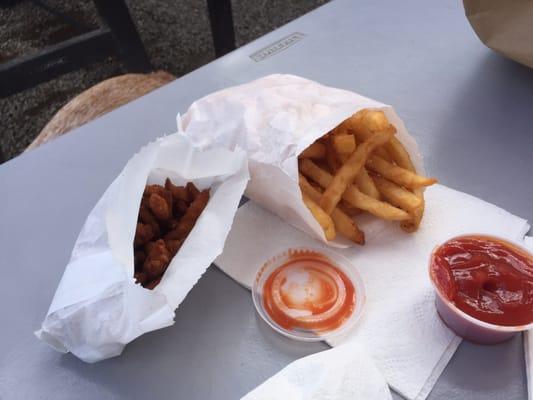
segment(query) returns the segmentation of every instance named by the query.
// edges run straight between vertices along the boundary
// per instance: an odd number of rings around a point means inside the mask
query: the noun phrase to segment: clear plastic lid
[[[289,248],[266,261],[258,271],[252,287],[252,298],[257,311],[266,323],[283,335],[296,340],[305,341],[320,341],[346,332],[358,321],[363,311],[366,297],[363,282],[355,267],[345,258],[333,252],[321,249],[305,248]]]

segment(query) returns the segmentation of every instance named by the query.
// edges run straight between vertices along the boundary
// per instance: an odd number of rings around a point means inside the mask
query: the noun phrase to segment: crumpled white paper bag
[[[403,123],[391,107],[349,91],[328,87],[297,76],[276,74],[267,76],[246,84],[226,89],[209,95],[193,103],[183,117],[178,116],[178,130],[188,137],[200,148],[224,147],[233,148],[237,146],[244,148],[248,154],[251,179],[246,191],[246,196],[297,228],[326,243],[323,231],[302,201],[298,180],[298,156],[305,148],[359,110],[369,108],[383,110],[389,120],[397,129],[396,137],[403,143],[410,155],[417,171],[424,173],[422,159],[415,141],[408,133]],[[350,243],[341,238],[327,244],[344,247]],[[383,220],[382,224],[391,224]]]
[[[368,354],[357,344],[351,343],[344,346],[328,350],[302,358],[291,363],[281,371],[244,396],[241,400],[346,400],[350,399],[371,400],[388,400],[392,399],[391,393],[385,380]]]
[[[242,150],[214,149],[203,151],[196,149],[187,138],[174,133],[150,143],[133,156],[90,213],[76,242],[69,261],[42,326],[36,336],[61,352],[71,352],[83,361],[92,362],[119,355],[126,344],[144,333],[172,325],[174,321],[174,311],[213,261],[221,253],[239,203],[249,178],[246,154]],[[134,264],[133,243],[141,197],[147,183],[163,183],[167,176],[178,186],[191,181],[200,189],[211,188],[211,198],[182,247],[172,260],[159,285],[153,290],[146,289],[134,282]]]

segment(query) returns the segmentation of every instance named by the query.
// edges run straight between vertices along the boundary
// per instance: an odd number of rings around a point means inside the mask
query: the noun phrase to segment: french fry
[[[425,201],[423,193],[423,189],[415,189],[414,194],[420,199],[421,203],[419,207],[415,209],[410,213],[412,217],[408,220],[400,222],[400,227],[405,231],[409,233],[415,232],[419,226],[424,213],[425,207]]]
[[[367,161],[366,166],[373,171],[379,174],[385,178],[401,186],[403,186],[409,189],[414,189],[431,185],[437,182],[437,180],[433,178],[428,178],[417,174],[409,170],[393,164],[376,155],[372,155]]]
[[[382,219],[389,220],[396,220],[401,221],[406,220],[410,217],[408,213],[386,202],[381,201],[368,196],[361,192],[354,186],[349,186],[342,198],[355,207],[368,212]]]
[[[314,217],[321,226],[324,231],[325,236],[327,240],[334,240],[336,236],[334,223],[331,217],[315,202],[306,194],[302,192],[302,198],[304,203],[310,211]]]
[[[392,126],[382,110],[380,111],[364,109],[359,111],[346,120],[341,124],[352,134],[353,134],[358,141],[363,142],[368,139],[376,132],[381,132],[388,129]]]
[[[399,186],[398,185],[379,176],[373,175],[374,181],[378,189],[385,199],[392,204],[409,212],[413,212],[421,206],[422,200],[415,194]]]
[[[331,218],[338,232],[353,242],[363,245],[364,243],[364,234],[357,226],[354,220],[347,215],[336,206],[331,215]],[[311,185],[301,173],[299,176],[299,182],[302,192],[308,196],[316,203],[320,202],[321,195],[320,191]]]
[[[340,200],[342,201],[338,204],[338,208],[344,212],[346,214],[351,217],[361,214],[363,210],[357,208],[350,204],[344,200]]]
[[[356,149],[356,145],[355,136],[348,134],[341,135],[336,135],[331,138],[331,142],[333,147],[337,153],[337,154],[342,155],[349,155],[353,153]]]
[[[369,137],[377,130],[382,129],[389,123],[385,115],[382,111],[369,110],[365,109],[360,111],[345,121],[342,125],[355,135],[358,140],[364,140]],[[391,159],[386,158],[380,148],[375,153],[389,161],[394,161],[398,166],[416,173],[416,170],[408,153],[397,138],[393,137],[383,148]],[[422,189],[417,189],[413,191],[420,200],[420,206],[411,211],[411,219],[407,221],[403,221],[400,225],[403,230],[407,232],[413,232],[417,230],[424,213],[425,203]]]
[[[307,195],[316,203],[318,203],[320,199],[321,195],[321,193],[319,189],[311,184],[303,174],[299,173],[299,184],[301,191]]]
[[[329,132],[327,133],[333,136],[340,135],[348,135],[349,133],[346,128],[341,124],[338,125],[338,126],[334,128]]]
[[[395,134],[395,128],[390,124],[383,111],[363,109],[353,115],[341,124],[351,133],[354,134],[358,141],[366,141],[377,132],[390,131]]]
[[[302,183],[302,190],[330,216],[338,232],[347,237],[338,226],[344,226],[347,233],[351,232],[351,238],[357,238],[349,226],[342,224],[352,215],[365,211],[383,219],[400,221],[401,228],[407,232],[413,232],[417,230],[423,216],[425,204],[423,193],[423,188],[438,181],[418,174],[408,153],[402,144],[394,135],[396,130],[382,110],[364,109],[354,114],[329,132],[316,142],[319,146],[312,145],[300,155],[300,172],[324,189],[317,188],[313,182]],[[338,222],[332,217],[342,212],[344,222]],[[383,139],[384,134],[389,138]]]
[[[300,154],[300,157],[306,158],[319,159],[324,158],[326,154],[326,149],[323,143],[315,142],[308,147]]]
[[[378,155],[379,156],[387,161],[391,162],[393,161],[392,158],[384,147],[383,146],[374,150],[374,154]]]
[[[394,137],[387,145],[387,151],[392,157],[395,162],[399,166],[416,173],[416,170],[409,155],[402,144]],[[403,221],[400,225],[403,230],[410,233],[415,231],[418,229],[424,213],[425,203],[423,189],[414,189],[414,193],[420,200],[420,206],[410,212],[411,216],[411,220]]]
[[[351,184],[364,165],[368,157],[375,148],[384,144],[391,138],[392,134],[390,131],[382,131],[374,134],[366,141],[359,145],[349,158],[336,173],[331,183],[326,189],[321,199],[320,205],[329,215],[331,213],[340,200],[348,185]]]
[[[409,214],[405,211],[385,202],[377,200],[371,197],[366,195],[360,191],[353,185],[349,185],[346,190],[342,195],[343,200],[352,206],[370,213],[380,218],[388,220],[395,220],[402,221],[410,218]],[[300,161],[300,172],[305,176],[317,183],[323,188],[329,187],[333,180],[333,176],[309,159],[304,159]]]
[[[380,194],[372,179],[365,168],[362,168],[358,175],[356,177],[354,181],[355,185],[359,188],[360,191],[367,195],[376,199],[380,199]]]
[[[338,232],[349,240],[360,245],[365,245],[365,239],[364,232],[360,230],[354,220],[338,208],[335,208],[332,213],[331,217],[334,223],[335,227]]]
[[[365,109],[360,111],[346,121],[346,123],[350,130],[355,135],[358,140],[366,140],[376,132],[385,130],[391,127],[395,129],[389,122],[383,111],[369,110]],[[385,150],[394,161],[401,167],[416,172],[409,155],[401,143],[397,138],[393,137],[384,147]],[[381,152],[379,155],[386,159]]]
[[[328,166],[329,171],[332,173],[336,173],[336,172],[341,166],[341,164],[336,152],[333,146],[332,141],[333,135],[332,137],[327,139],[325,144],[326,148],[326,162]]]
[[[414,166],[408,153],[404,147],[398,139],[394,138],[394,140],[392,140],[385,146],[387,151],[398,166],[409,170],[416,173]]]

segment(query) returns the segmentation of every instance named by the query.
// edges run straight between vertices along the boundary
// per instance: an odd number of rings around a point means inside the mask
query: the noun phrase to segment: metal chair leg
[[[208,9],[212,34],[214,44],[215,52],[217,58],[236,49],[235,41],[235,37],[233,19],[231,5],[231,0],[207,0]]]
[[[153,69],[138,33],[132,20],[127,6],[123,0],[93,0],[97,10],[103,21],[110,30],[116,42],[119,53],[128,70],[134,72],[148,72]]]

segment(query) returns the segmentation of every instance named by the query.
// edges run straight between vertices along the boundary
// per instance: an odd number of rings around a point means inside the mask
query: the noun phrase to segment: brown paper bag
[[[464,0],[464,5],[467,18],[478,36],[485,45],[497,52],[527,66],[533,67],[533,0]]]

